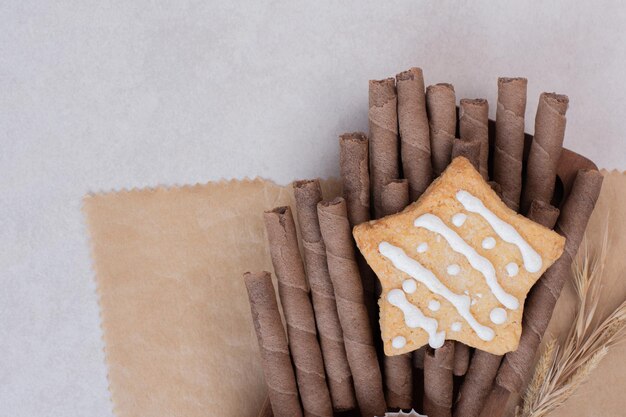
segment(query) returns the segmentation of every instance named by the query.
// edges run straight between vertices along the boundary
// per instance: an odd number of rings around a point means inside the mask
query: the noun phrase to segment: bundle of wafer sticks
[[[339,415],[383,416],[386,411],[413,408],[432,417],[454,417],[503,416],[510,396],[520,392],[529,377],[536,352],[564,283],[570,278],[570,266],[601,188],[602,176],[597,170],[578,169],[568,193],[559,202],[555,195],[558,163],[562,155],[568,100],[567,96],[542,92],[536,114],[534,139],[525,152],[524,120],[526,108],[527,80],[523,78],[499,78],[495,129],[489,128],[487,99],[461,99],[457,110],[454,88],[449,84],[437,84],[425,88],[421,68],[412,68],[392,78],[369,82],[369,137],[363,133],[349,133],[339,136],[343,197],[325,202],[317,178],[293,183],[304,261],[299,250],[296,227],[290,207],[278,207],[263,214],[287,332],[283,326],[269,272],[251,272],[244,274],[269,392],[268,412],[278,416],[329,416]],[[449,340],[439,349],[424,347],[412,353],[387,358],[381,351],[377,303],[379,288],[376,277],[355,248],[350,228],[362,222],[399,212],[421,195],[456,155],[468,158],[509,207],[560,233],[567,239],[564,253],[531,290],[525,305],[522,336],[518,349],[501,357]]]

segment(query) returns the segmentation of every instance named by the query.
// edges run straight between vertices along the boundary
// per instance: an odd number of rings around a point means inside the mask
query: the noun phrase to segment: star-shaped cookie
[[[400,213],[356,226],[353,231],[358,247],[381,281],[383,291],[379,300],[381,332],[386,355],[394,355],[409,352],[427,344],[434,348],[441,346],[446,339],[456,340],[488,352],[500,355],[516,349],[520,339],[523,308],[527,293],[544,272],[562,253],[565,240],[562,236],[514,212],[505,205],[467,159],[458,156],[418,200]]]

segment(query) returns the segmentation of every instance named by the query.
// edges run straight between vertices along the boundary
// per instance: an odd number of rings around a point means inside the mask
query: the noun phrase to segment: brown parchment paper
[[[291,186],[276,186],[271,181],[232,181],[178,188],[165,188],[93,195],[86,198],[84,208],[92,241],[94,265],[99,292],[111,395],[116,416],[211,416],[256,416],[266,394],[242,273],[247,270],[272,270],[262,218],[262,211],[280,205],[294,205]],[[610,217],[608,262],[606,268],[605,309],[613,308],[626,297],[626,213],[626,174],[607,172],[599,201],[588,227],[589,244],[593,247],[600,240],[608,212]],[[575,396],[554,413],[554,417],[599,415],[622,417],[626,403],[626,350],[624,344],[613,349]],[[572,317],[574,294],[570,284],[564,288],[548,332],[560,336]],[[337,181],[322,182],[325,199],[340,195]]]
[[[92,243],[93,258],[99,294],[110,390],[115,413],[118,417],[157,416],[256,416],[266,395],[256,338],[252,324],[242,273],[248,270],[272,270],[262,218],[263,211],[279,205],[289,204],[294,208],[292,188],[257,179],[253,181],[232,181],[178,188],[163,188],[93,195],[85,198],[84,207]],[[336,180],[323,183],[325,194],[332,198],[339,194]]]
[[[604,179],[602,190],[586,231],[586,238],[590,253],[597,253],[608,223],[608,249],[604,277],[603,300],[600,309],[602,319],[626,298],[626,173],[603,171]],[[587,382],[559,409],[549,416],[551,417],[592,416],[619,417],[626,415],[626,342],[613,348],[593,372]],[[568,283],[563,289],[546,335],[563,338],[572,319],[576,297],[572,284]],[[544,336],[544,343],[548,339]]]
[[[626,298],[626,223],[626,172],[608,171],[603,170],[604,180],[600,196],[589,222],[581,249],[586,243],[590,254],[597,253],[605,232],[608,231],[608,242],[607,261],[605,266],[603,296],[599,311],[599,317],[603,318]],[[626,371],[626,343],[613,347],[592,373],[586,383],[581,386],[575,394],[558,409],[552,413],[549,417],[585,417],[589,416],[622,417],[626,412]],[[555,308],[552,319],[544,337],[540,350],[544,348],[545,342],[551,338],[563,339],[573,319],[576,297],[572,283],[565,284]],[[512,396],[508,408],[508,416],[514,416],[515,401],[519,399]]]

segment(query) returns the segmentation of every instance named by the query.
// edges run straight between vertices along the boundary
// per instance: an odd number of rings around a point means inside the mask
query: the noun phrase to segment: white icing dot
[[[509,277],[513,277],[517,275],[519,271],[519,268],[517,264],[512,262],[505,266],[505,268]]]
[[[507,312],[502,308],[498,307],[493,309],[490,313],[490,317],[491,321],[495,324],[501,324],[505,322],[507,318]]]
[[[392,339],[392,347],[396,349],[400,349],[404,347],[406,344],[406,338],[402,336],[397,336]]]
[[[427,251],[428,249],[428,244],[426,242],[422,242],[424,243],[419,244],[417,248],[417,252],[419,253],[423,253]]]
[[[447,273],[452,276],[455,276],[459,274],[460,272],[460,266],[457,264],[452,264],[447,267]]]
[[[483,239],[482,243],[482,247],[485,249],[492,249],[494,248],[496,244],[496,240],[492,237],[491,236],[484,239]]]
[[[461,323],[457,321],[458,322],[453,322],[450,327],[452,331],[457,332],[461,331],[462,325]]]
[[[428,307],[431,311],[435,312],[439,310],[441,305],[439,301],[435,300],[430,300],[428,306]]]
[[[477,300],[476,299],[472,299],[471,304],[471,305],[475,305],[477,302]]]
[[[461,227],[464,223],[466,221],[467,217],[464,213],[458,213],[452,216],[452,223],[457,227]]]
[[[406,293],[410,294],[415,292],[417,288],[417,285],[415,280],[411,279],[406,279],[402,284],[402,288]]]

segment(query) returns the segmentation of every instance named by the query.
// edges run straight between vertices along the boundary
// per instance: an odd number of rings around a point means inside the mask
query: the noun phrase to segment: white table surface
[[[626,5],[618,0],[592,2],[565,0],[527,2],[491,1],[270,1],[69,1],[3,0],[0,4],[0,357],[0,416],[113,416],[107,388],[96,295],[80,198],[88,192],[262,175],[284,184],[295,178],[337,175],[338,167],[337,135],[346,130],[367,130],[367,79],[390,76],[413,65],[423,67],[427,83],[452,82],[459,97],[487,97],[494,108],[497,76],[525,76],[529,78],[527,130],[532,132],[536,101],[541,90],[565,93],[571,97],[565,145],[594,159],[601,167],[625,169],[626,63]]]

